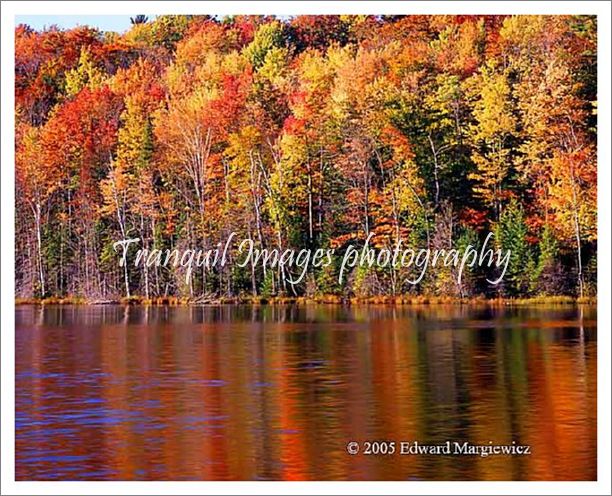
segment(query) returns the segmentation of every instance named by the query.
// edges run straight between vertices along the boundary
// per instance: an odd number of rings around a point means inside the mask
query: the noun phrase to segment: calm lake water
[[[225,306],[190,308],[98,306],[88,307],[50,307],[20,306],[16,308],[16,478],[22,480],[79,479],[102,480],[353,480],[507,480],[596,479],[596,311],[594,307],[504,308],[457,306],[383,307],[312,306]],[[521,456],[348,455],[347,442],[371,440],[416,441],[427,445],[449,441],[530,445],[532,454]]]

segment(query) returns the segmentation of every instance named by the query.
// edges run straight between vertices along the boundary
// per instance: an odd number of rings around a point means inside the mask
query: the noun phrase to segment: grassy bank
[[[516,305],[514,306],[535,305],[568,304],[594,304],[598,301],[596,297],[588,297],[578,298],[570,296],[543,296],[524,298],[497,298],[493,299],[481,297],[467,298],[460,298],[441,296],[429,296],[415,295],[359,297],[345,298],[335,295],[324,295],[312,297],[254,297],[250,296],[232,297],[212,297],[204,299],[198,299],[171,297],[146,298],[141,296],[124,297],[120,298],[96,299],[71,296],[66,297],[32,298],[15,298],[15,305],[99,305],[106,304],[171,306],[241,304],[265,305],[346,304],[397,305],[417,305],[480,304],[497,306]]]

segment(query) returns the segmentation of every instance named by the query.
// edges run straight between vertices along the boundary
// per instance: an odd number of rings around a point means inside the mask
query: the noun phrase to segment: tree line
[[[87,27],[36,31],[23,24],[16,28],[15,67],[16,125],[16,297],[80,296],[94,298],[139,295],[148,298],[171,296],[197,298],[206,295],[403,295],[487,296],[592,295],[596,292],[597,205],[596,128],[596,22],[593,16],[300,16],[284,19],[261,16],[162,16],[151,19],[138,15],[123,35]],[[374,246],[392,249],[400,241],[407,247],[439,249],[479,244],[493,231],[497,247],[513,252],[503,284],[492,287],[477,267],[470,271],[459,288],[452,267],[429,274],[417,287],[406,284],[409,268],[354,269],[342,285],[338,284],[338,266],[313,269],[299,286],[288,285],[280,270],[229,265],[213,271],[199,271],[187,283],[180,267],[120,267],[112,244],[121,239],[140,238],[140,249],[211,248],[234,232],[263,248],[345,249],[370,237]]]

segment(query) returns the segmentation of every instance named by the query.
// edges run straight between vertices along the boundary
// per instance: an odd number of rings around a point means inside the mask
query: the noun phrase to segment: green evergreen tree
[[[517,296],[524,293],[528,289],[530,274],[533,268],[532,254],[526,238],[527,232],[523,209],[517,201],[513,199],[503,211],[495,228],[495,236],[497,247],[503,251],[510,250],[510,259],[507,270],[501,285],[504,294],[510,296]]]

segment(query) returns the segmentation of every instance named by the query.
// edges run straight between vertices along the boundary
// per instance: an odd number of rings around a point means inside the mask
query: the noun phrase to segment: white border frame
[[[2,494],[187,494],[333,494],[464,494],[469,495],[510,494],[610,494],[611,370],[611,279],[611,209],[610,94],[611,4],[606,1],[470,1],[408,1],[404,2],[382,1],[363,2],[343,0],[322,2],[312,1],[259,2],[237,1],[183,2],[159,1],[140,2],[136,1],[22,1],[2,3],[1,28],[2,83],[1,144],[1,259],[2,263],[1,284],[1,411],[2,457],[1,470]],[[219,482],[31,482],[14,480],[14,365],[14,211],[14,37],[15,15],[37,15],[154,14],[270,14],[283,15],[318,14],[589,14],[598,16],[598,251],[598,329],[598,436],[598,482],[408,482],[383,481],[379,482]]]

